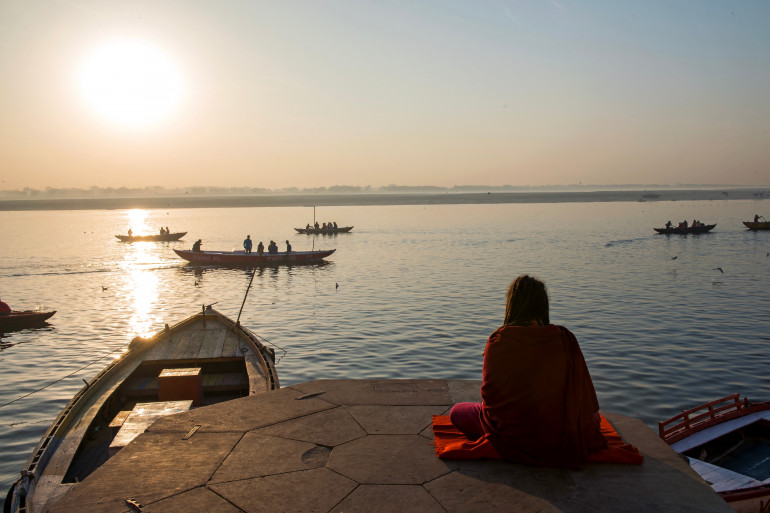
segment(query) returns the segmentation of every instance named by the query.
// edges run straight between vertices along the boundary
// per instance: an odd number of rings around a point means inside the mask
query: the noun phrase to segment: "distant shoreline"
[[[707,189],[660,190],[642,191],[638,190],[558,192],[514,192],[415,194],[369,194],[363,193],[231,196],[171,197],[53,199],[0,200],[0,211],[65,210],[84,210],[214,208],[325,206],[413,205],[481,204],[526,203],[687,201],[751,199],[770,199],[770,191],[762,188],[741,188],[720,190]]]

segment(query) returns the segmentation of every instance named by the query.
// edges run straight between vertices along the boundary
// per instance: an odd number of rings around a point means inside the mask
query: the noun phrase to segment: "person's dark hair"
[[[549,301],[545,284],[536,278],[525,275],[520,275],[511,284],[508,289],[504,325],[521,326],[528,326],[535,322],[544,325],[550,324],[549,315]]]

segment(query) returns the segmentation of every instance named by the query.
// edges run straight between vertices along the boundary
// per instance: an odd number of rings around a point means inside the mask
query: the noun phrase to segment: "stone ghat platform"
[[[446,414],[455,402],[479,400],[479,381],[429,380],[318,380],[162,418],[61,499],[53,511],[70,512],[320,512],[589,512],[728,512],[733,511],[651,430],[639,420],[608,412],[602,412],[624,439],[639,448],[645,458],[643,465],[588,464],[580,471],[540,469],[498,460],[457,461],[437,459],[432,445],[431,414]]]

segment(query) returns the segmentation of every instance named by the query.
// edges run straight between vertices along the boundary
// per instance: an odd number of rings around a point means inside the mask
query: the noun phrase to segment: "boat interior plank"
[[[179,359],[184,358],[187,353],[187,349],[190,343],[190,341],[194,333],[195,332],[191,330],[187,329],[182,332],[182,336],[179,342],[175,347],[172,354],[168,355],[168,357],[164,360]]]
[[[200,329],[195,331],[192,335],[191,339],[184,356],[186,358],[196,358],[201,349],[206,330]]]
[[[212,349],[212,358],[218,358],[222,356],[223,349],[226,335],[228,330],[224,328],[219,331],[218,336],[213,348]]]
[[[236,334],[228,330],[226,333],[225,341],[222,352],[222,357],[229,357],[240,356],[236,355],[236,351],[238,343],[238,338]]]
[[[200,350],[196,358],[203,359],[208,359],[214,357],[216,342],[219,336],[221,329],[215,329],[209,329],[207,330]]]

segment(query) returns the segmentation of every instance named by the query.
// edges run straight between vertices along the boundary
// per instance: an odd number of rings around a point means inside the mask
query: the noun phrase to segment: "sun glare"
[[[84,60],[78,73],[78,83],[80,91],[87,104],[101,116],[115,123],[127,126],[144,126],[156,123],[166,118],[180,106],[185,92],[184,80],[175,62],[160,49],[147,42],[133,39],[120,39],[105,43],[92,51]]]

